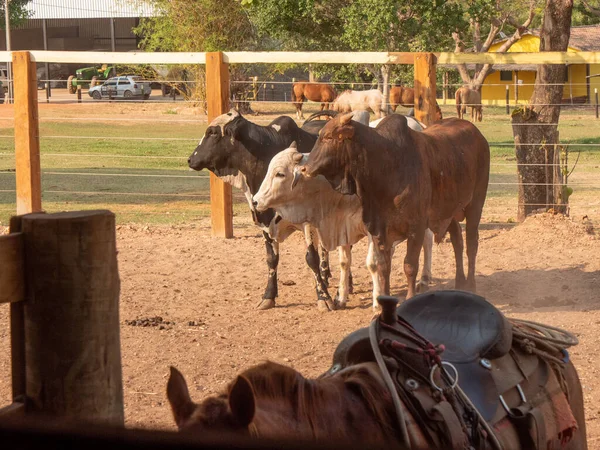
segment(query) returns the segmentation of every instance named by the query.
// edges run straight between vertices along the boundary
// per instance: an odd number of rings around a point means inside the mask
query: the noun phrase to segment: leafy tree
[[[258,42],[254,28],[240,2],[232,0],[196,0],[192,2],[188,0],[151,0],[151,4],[159,13],[157,17],[143,19],[134,31],[140,38],[140,48],[149,51],[187,51],[191,52],[230,51],[249,51],[258,49]],[[169,73],[185,73],[189,80],[193,80],[183,92],[190,98],[202,101],[205,99],[205,75],[204,68],[199,66],[172,68]],[[239,65],[231,68],[231,81],[240,81],[247,80],[250,67]],[[244,85],[235,83],[232,86],[232,96],[245,96]],[[177,87],[180,83],[174,83],[172,87]]]
[[[17,27],[25,22],[31,15],[31,13],[27,7],[27,4],[32,0],[11,0],[9,3],[9,9],[10,27]],[[0,5],[0,28],[5,29],[5,19],[4,21],[5,14],[4,1]]]

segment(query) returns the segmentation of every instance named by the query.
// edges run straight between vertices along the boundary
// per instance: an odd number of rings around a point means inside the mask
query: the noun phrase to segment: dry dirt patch
[[[121,279],[121,333],[127,426],[153,428],[174,428],[164,393],[169,365],[177,366],[187,377],[192,397],[198,400],[220,391],[242,369],[267,359],[291,365],[307,376],[315,376],[327,369],[335,346],[348,333],[367,324],[372,317],[369,274],[364,266],[366,242],[355,245],[353,268],[355,291],[346,310],[327,313],[317,312],[310,274],[304,263],[303,240],[297,233],[281,246],[280,273],[280,296],[277,309],[259,312],[253,308],[262,295],[267,275],[264,260],[264,246],[260,233],[244,219],[236,223],[236,238],[229,240],[211,238],[208,221],[202,220],[190,225],[163,227],[121,226],[118,230],[119,264]],[[511,228],[498,228],[482,225],[478,266],[478,291],[510,316],[543,322],[575,331],[582,343],[570,352],[580,372],[585,391],[590,448],[600,448],[600,388],[597,350],[600,344],[600,297],[600,242],[588,223],[584,224],[549,215],[531,217],[522,224]],[[444,242],[434,248],[434,289],[453,287],[454,262],[450,242]],[[9,374],[7,307],[0,310],[0,373]],[[402,270],[403,245],[395,256],[393,270],[393,293],[405,294],[406,286]],[[128,326],[126,322],[158,317],[169,326]],[[3,374],[0,378],[0,403],[7,403],[10,395],[8,376]],[[332,256],[333,272],[337,275],[337,258]]]

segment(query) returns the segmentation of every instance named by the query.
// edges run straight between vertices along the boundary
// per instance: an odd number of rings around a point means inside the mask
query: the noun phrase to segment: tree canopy
[[[22,24],[25,20],[29,18],[31,14],[26,5],[32,0],[11,0],[9,3],[9,9],[10,27],[16,27]],[[0,7],[0,28],[5,29],[5,19],[4,21],[5,13],[4,2],[1,2]]]

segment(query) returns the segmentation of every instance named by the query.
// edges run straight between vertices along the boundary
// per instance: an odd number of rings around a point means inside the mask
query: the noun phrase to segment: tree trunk
[[[555,146],[558,142],[558,132],[557,128],[560,115],[560,105],[563,94],[563,85],[566,80],[566,65],[539,65],[533,93],[528,106],[515,110],[512,115],[512,124],[518,168],[519,191],[518,198],[518,220],[522,221],[529,214],[538,209],[553,207],[561,201],[552,186],[554,172],[549,164],[553,164],[555,160]],[[568,47],[573,0],[546,0],[546,4],[543,22],[540,34],[540,51],[566,51]]]
[[[390,111],[389,106],[389,98],[390,94],[389,81],[390,68],[389,65],[381,65],[382,85],[382,90],[383,96],[382,111],[384,115],[388,115]]]

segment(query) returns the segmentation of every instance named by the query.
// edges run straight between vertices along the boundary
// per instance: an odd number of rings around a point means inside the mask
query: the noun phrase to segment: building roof
[[[586,26],[580,26],[572,27],[569,42],[570,47],[583,51],[600,51],[600,25],[590,25]]]
[[[600,51],[600,24],[595,25],[575,26],[571,27],[570,37],[568,45],[571,48],[581,51]],[[523,34],[539,37],[540,30],[533,30],[529,32]],[[506,41],[507,38],[503,39],[500,39],[494,42],[494,44],[500,43]]]
[[[146,0],[32,0],[27,6],[31,13],[31,19],[77,19],[100,18],[148,17],[156,15],[154,9]]]

